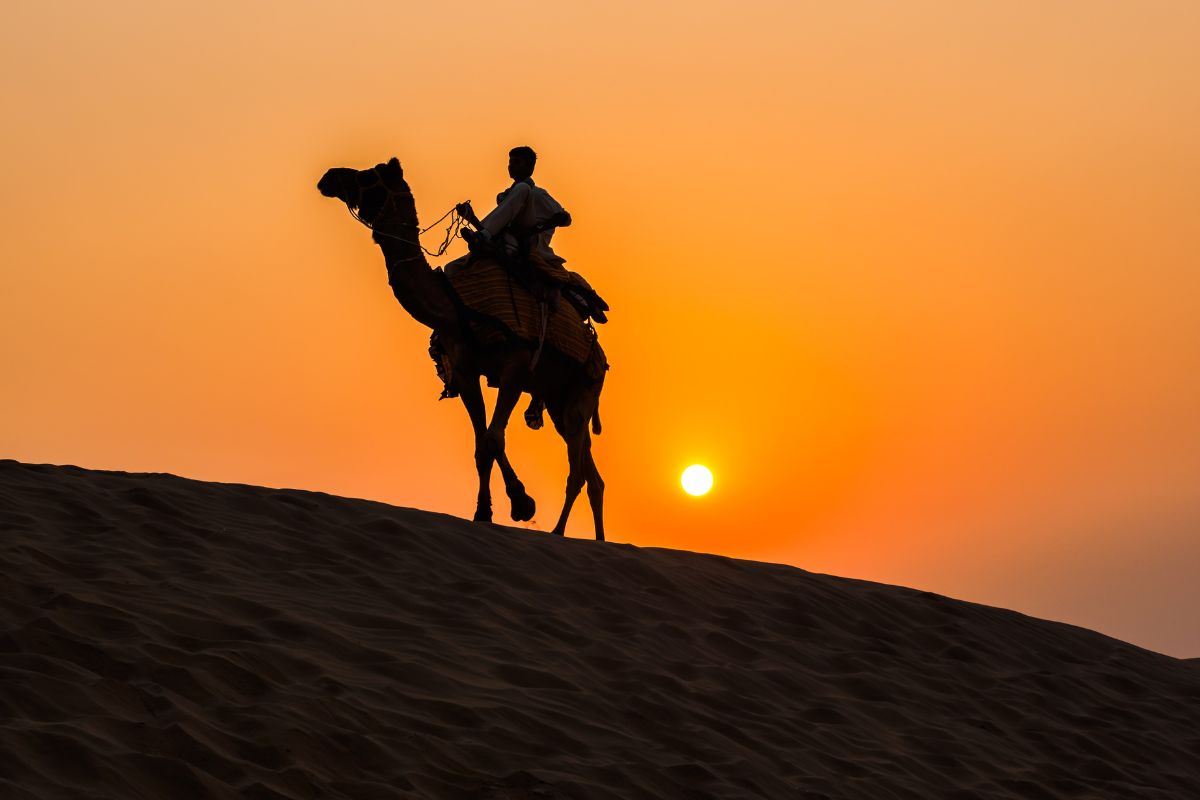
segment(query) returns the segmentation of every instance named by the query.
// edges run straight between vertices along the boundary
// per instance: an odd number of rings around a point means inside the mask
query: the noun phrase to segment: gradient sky
[[[0,245],[0,455],[18,459],[324,491],[469,516],[475,493],[470,430],[460,403],[441,402],[423,330],[395,302],[370,235],[314,187],[324,169],[400,158],[426,223],[466,197],[483,213],[504,185],[507,148],[530,143],[541,155],[536,176],[575,216],[554,245],[613,305],[602,337],[612,365],[602,402],[605,432],[596,442],[611,540],[791,563],[806,569],[907,585],[1078,624],[1177,656],[1200,656],[1200,11],[1196,2],[641,2],[578,4],[6,2],[0,12],[3,194]],[[553,525],[565,479],[565,448],[553,434],[512,426],[508,452],[539,503],[538,528]],[[679,490],[679,471],[693,461],[711,466],[718,484],[705,499]],[[590,516],[577,507],[570,534],[590,537]]]

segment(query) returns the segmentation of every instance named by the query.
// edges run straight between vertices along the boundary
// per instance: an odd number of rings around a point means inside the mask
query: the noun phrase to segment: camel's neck
[[[418,230],[415,209],[401,209],[389,219],[378,221],[374,238],[384,255],[389,281],[394,294],[405,310],[420,323],[435,330],[446,331],[458,326],[458,315],[444,284],[435,274],[426,261],[418,244]]]

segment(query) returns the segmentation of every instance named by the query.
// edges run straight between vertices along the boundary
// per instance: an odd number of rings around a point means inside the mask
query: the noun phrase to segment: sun
[[[687,467],[682,473],[681,482],[683,489],[692,496],[701,496],[709,492],[713,485],[713,475],[707,467],[698,464]]]

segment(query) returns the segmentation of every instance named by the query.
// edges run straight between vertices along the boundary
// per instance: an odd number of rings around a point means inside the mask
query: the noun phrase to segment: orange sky
[[[0,13],[4,230],[0,240],[0,455],[25,460],[314,489],[469,516],[475,492],[469,426],[459,403],[441,402],[422,330],[391,297],[379,252],[342,207],[314,190],[323,169],[401,158],[425,222],[466,197],[482,212],[505,183],[506,149],[528,143],[541,153],[537,176],[576,218],[554,245],[614,306],[602,335],[611,363],[596,454],[606,480],[610,539],[791,563],[807,569],[898,583],[1077,623],[1174,655],[1200,656],[1200,225],[1200,5],[1180,3],[741,2],[580,4],[222,3],[7,3]],[[538,527],[553,524],[566,474],[561,441],[513,426],[508,451],[539,504]],[[678,472],[697,460],[712,466],[718,486],[699,501],[679,491]],[[576,510],[571,535],[590,535],[590,516]]]

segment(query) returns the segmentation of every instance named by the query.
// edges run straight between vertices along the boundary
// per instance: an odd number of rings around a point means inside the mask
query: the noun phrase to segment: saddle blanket
[[[513,335],[536,345],[544,323],[546,329],[545,344],[581,364],[586,364],[595,357],[594,351],[599,349],[594,328],[585,323],[571,303],[560,298],[552,312],[548,307],[544,311],[541,303],[499,263],[490,259],[480,259],[450,275],[449,281],[466,307],[501,323]],[[505,338],[503,332],[486,323],[472,322],[472,329],[483,343],[502,343]]]

